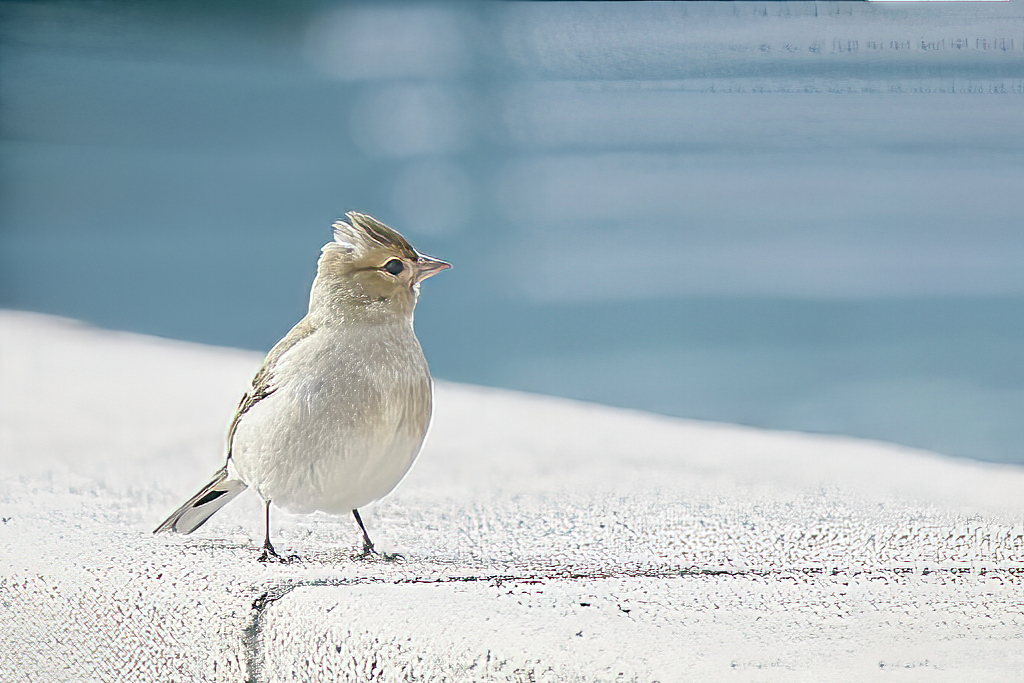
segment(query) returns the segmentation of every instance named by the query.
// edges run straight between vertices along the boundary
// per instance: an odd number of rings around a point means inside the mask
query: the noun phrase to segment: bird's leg
[[[363,535],[363,551],[360,557],[367,557],[375,553],[373,544],[369,536],[357,509],[353,509],[352,512],[357,523]]]
[[[356,557],[359,559],[365,559],[377,555],[386,561],[391,562],[398,560],[403,560],[404,556],[398,553],[379,553],[375,551],[374,546],[361,519],[357,509],[353,509],[352,511],[356,521],[363,535],[363,552]]]
[[[257,560],[261,562],[268,562],[272,558],[283,562],[283,558],[277,553],[270,540],[270,506],[271,502],[268,498],[265,502],[265,540],[263,546],[263,552]]]

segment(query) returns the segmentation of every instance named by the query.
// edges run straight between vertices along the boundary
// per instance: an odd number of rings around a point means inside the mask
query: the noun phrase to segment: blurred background
[[[369,213],[403,231],[421,251],[452,261],[456,268],[425,284],[416,327],[438,378],[547,393],[687,417],[882,439],[971,459],[1024,462],[1024,3],[505,3],[397,4],[218,0],[213,2],[0,2],[0,307],[56,313],[107,327],[265,351],[303,315],[319,247],[330,238],[330,223],[350,209]]]

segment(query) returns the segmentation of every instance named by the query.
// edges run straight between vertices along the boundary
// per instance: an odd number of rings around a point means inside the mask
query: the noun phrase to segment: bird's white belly
[[[232,461],[238,476],[262,496],[283,508],[295,512],[320,511],[343,514],[387,495],[409,470],[422,444],[429,420],[431,396],[430,381],[425,372],[400,372],[394,369],[374,374],[342,372],[315,378],[296,373],[293,381],[280,383],[272,394],[255,404],[240,420],[233,442]]]

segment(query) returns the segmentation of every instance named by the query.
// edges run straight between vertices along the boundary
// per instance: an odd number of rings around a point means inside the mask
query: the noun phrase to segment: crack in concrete
[[[295,583],[276,586],[264,592],[253,601],[251,615],[249,623],[243,631],[242,644],[245,652],[246,670],[245,683],[262,683],[263,675],[264,655],[262,645],[262,630],[264,613],[269,606],[289,593],[303,583]]]
[[[436,584],[468,582],[488,582],[499,586],[506,582],[538,582],[544,580],[569,580],[623,578],[681,578],[686,576],[703,575],[741,574],[756,573],[745,570],[686,570],[673,572],[653,570],[635,572],[583,573],[485,574],[441,577],[432,579],[415,577],[395,579],[379,577],[367,577],[336,579],[319,579],[290,582],[269,588],[253,601],[249,622],[242,633],[242,644],[245,652],[246,670],[245,683],[263,683],[263,672],[265,660],[262,644],[262,632],[265,613],[270,606],[297,588],[326,586],[333,587],[389,583],[395,585]]]
[[[540,582],[546,580],[597,580],[647,578],[664,579],[680,579],[705,576],[750,576],[765,577],[785,575],[826,576],[876,574],[891,574],[895,576],[946,574],[956,576],[967,574],[1020,576],[1024,575],[1024,568],[976,569],[928,569],[894,568],[879,570],[862,570],[846,571],[835,568],[810,567],[789,569],[750,569],[738,568],[670,570],[656,569],[610,572],[543,572],[516,574],[475,574],[430,578],[415,577],[401,578],[367,577],[301,580],[280,584],[267,589],[253,601],[249,623],[243,631],[242,640],[246,662],[246,683],[263,683],[265,656],[262,645],[262,632],[265,612],[275,602],[283,598],[296,589],[308,587],[334,587],[379,584],[405,585],[477,582],[494,583],[495,587],[507,582]]]

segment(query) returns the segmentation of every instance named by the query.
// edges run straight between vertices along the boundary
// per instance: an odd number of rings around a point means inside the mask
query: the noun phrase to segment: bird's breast
[[[243,479],[265,496],[294,511],[318,509],[333,513],[363,505],[388,493],[405,474],[422,445],[431,415],[431,380],[420,347],[410,330],[409,335],[351,334],[312,336],[281,358],[271,377],[272,394],[254,406],[239,422],[232,456]]]

